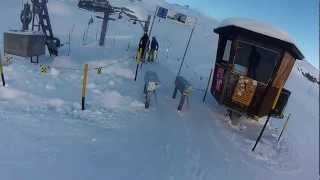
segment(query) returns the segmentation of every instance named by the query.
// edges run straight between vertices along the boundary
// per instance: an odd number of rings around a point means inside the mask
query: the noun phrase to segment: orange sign
[[[240,76],[238,82],[234,91],[232,99],[233,101],[241,104],[247,106],[249,106],[254,96],[257,85],[257,81],[256,81],[245,76]]]

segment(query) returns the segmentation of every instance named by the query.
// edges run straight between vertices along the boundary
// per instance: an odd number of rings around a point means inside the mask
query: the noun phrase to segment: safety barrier
[[[116,61],[114,61],[110,63],[105,64],[101,66],[91,67],[90,69],[89,64],[84,64],[83,67],[62,67],[45,64],[41,64],[40,67],[40,73],[41,75],[45,75],[49,73],[50,69],[55,69],[63,71],[83,71],[82,74],[82,79],[81,98],[81,109],[84,110],[85,110],[86,90],[88,78],[89,71],[94,71],[99,75],[101,75],[103,71],[103,69],[109,68],[110,66],[121,63],[126,62],[130,59],[128,57],[127,59]],[[0,72],[3,85],[4,86],[5,86],[5,82],[4,75],[3,66],[0,60]]]
[[[129,57],[127,58],[122,60],[114,61],[104,64],[100,66],[91,66],[88,64],[84,64],[83,67],[79,66],[70,67],[50,65],[51,64],[40,64],[40,74],[44,76],[48,74],[52,68],[53,69],[54,69],[62,71],[73,71],[82,72],[82,76],[81,83],[82,83],[81,88],[81,109],[84,110],[86,109],[85,106],[87,91],[87,85],[89,73],[90,71],[94,71],[97,75],[101,75],[104,69],[108,68],[113,65],[118,64],[125,62],[127,62],[133,58],[134,60],[134,57]],[[141,54],[142,54],[141,50],[140,50],[135,58],[137,65],[137,67],[142,66],[143,62],[141,59]],[[1,63],[0,64],[0,71],[2,78],[3,85],[5,85],[5,83],[3,73],[3,69]],[[196,88],[192,89],[195,91],[199,91],[203,92],[205,90],[201,89]],[[162,85],[166,87],[170,89],[170,87],[164,84]],[[137,75],[137,71],[134,78],[136,81]]]

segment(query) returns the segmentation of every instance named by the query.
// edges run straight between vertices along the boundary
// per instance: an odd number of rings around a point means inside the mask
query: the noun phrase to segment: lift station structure
[[[116,19],[111,17],[111,15],[118,14],[118,18],[121,19],[123,14],[129,17],[134,23],[138,22],[142,25],[145,32],[147,32],[149,28],[151,16],[148,16],[148,18],[146,21],[142,20],[139,20],[135,15],[131,14],[135,12],[127,8],[123,7],[117,7],[113,6],[106,0],[79,0],[78,5],[79,8],[82,9],[93,12],[99,13],[103,13],[103,17],[97,16],[96,17],[103,20],[102,25],[99,43],[100,46],[104,46],[105,42],[105,39],[108,26],[108,21],[110,20],[115,21]]]

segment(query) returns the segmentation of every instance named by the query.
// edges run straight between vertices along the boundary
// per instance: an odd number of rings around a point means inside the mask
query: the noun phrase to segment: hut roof
[[[213,31],[219,34],[224,32],[227,31],[230,33],[234,33],[236,31],[243,30],[248,32],[255,36],[263,36],[264,39],[271,39],[275,40],[281,44],[292,53],[292,54],[296,59],[300,59],[300,60],[304,59],[304,57],[300,50],[298,48],[294,40],[290,37],[288,33],[271,25],[264,23],[262,23],[252,19],[238,18],[230,18],[221,22],[220,25]]]

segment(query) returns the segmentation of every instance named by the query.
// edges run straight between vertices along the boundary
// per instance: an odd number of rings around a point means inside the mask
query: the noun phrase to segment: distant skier
[[[159,46],[158,42],[155,37],[152,37],[152,39],[150,49],[148,56],[148,62],[154,62],[156,57],[156,56]]]
[[[24,4],[24,7],[22,11],[21,10],[20,18],[21,22],[23,26],[22,25],[22,30],[24,31],[29,29],[29,24],[31,23],[32,19],[32,13],[31,8],[29,3],[25,3],[27,4]]]
[[[137,60],[143,62],[145,58],[146,50],[147,47],[149,43],[149,37],[147,33],[143,33],[145,34],[141,37],[139,44],[139,46]]]

